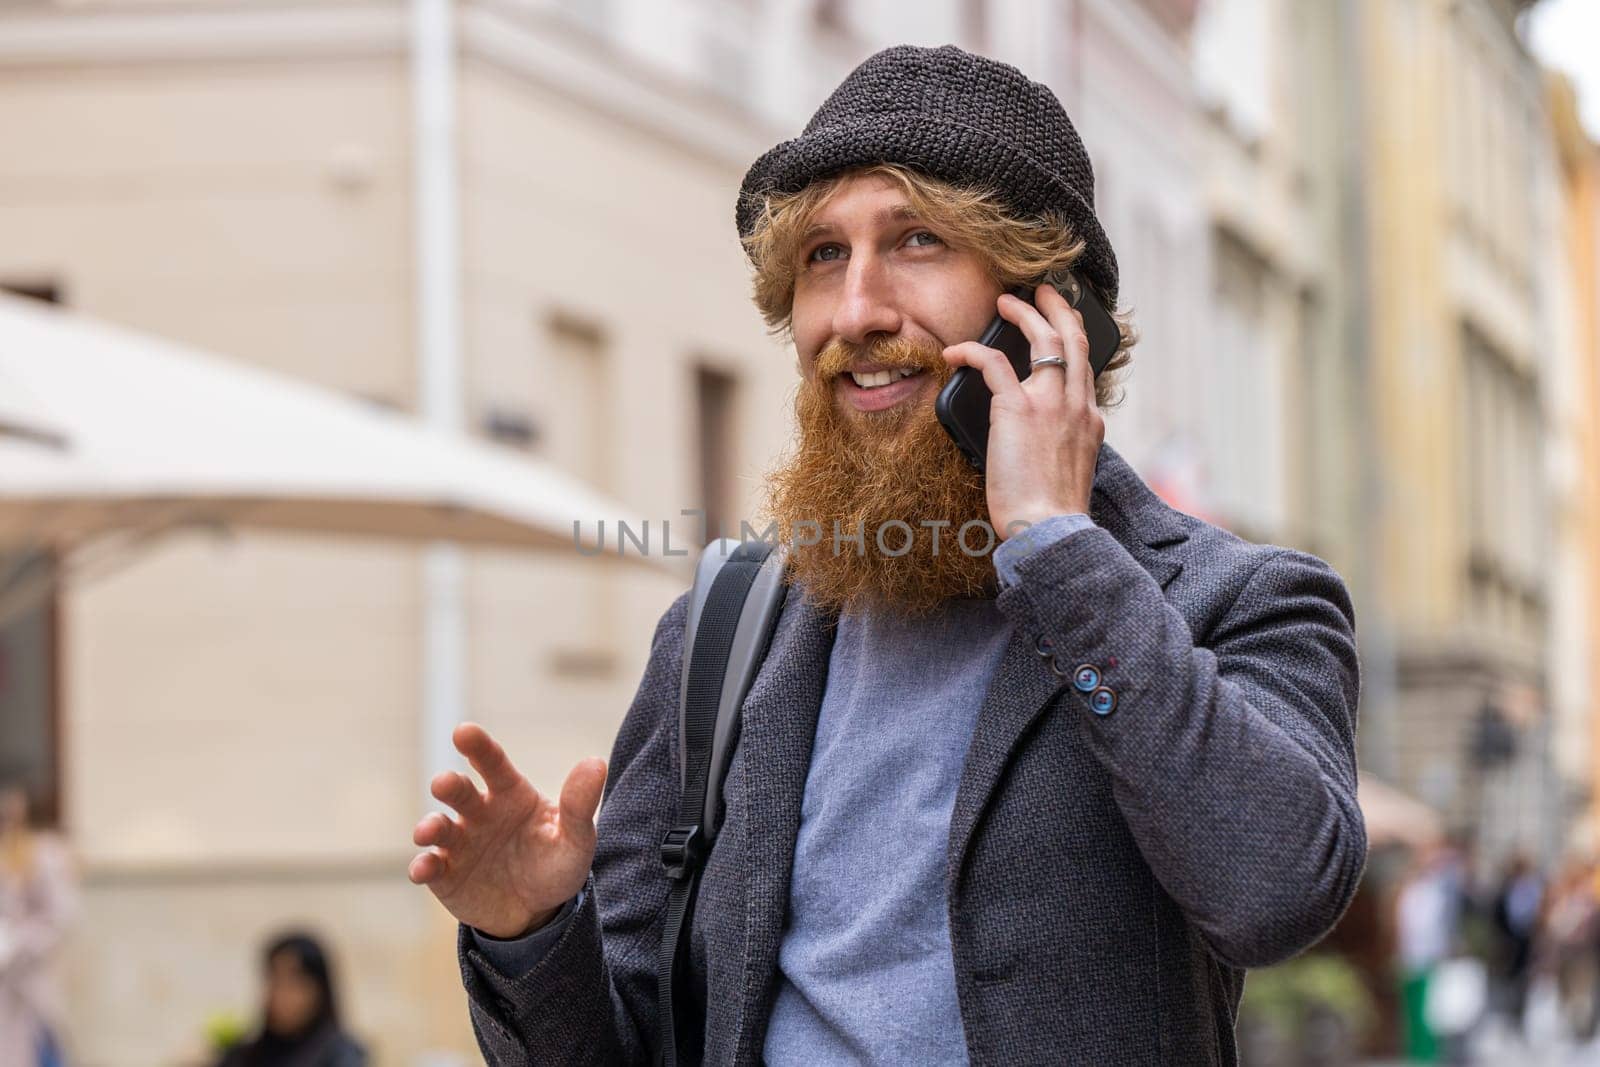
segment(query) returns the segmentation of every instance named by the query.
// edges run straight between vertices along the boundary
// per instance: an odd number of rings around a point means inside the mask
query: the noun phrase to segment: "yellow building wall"
[[[1586,546],[1588,626],[1585,638],[1589,671],[1588,697],[1590,814],[1583,844],[1593,851],[1600,851],[1600,792],[1593,790],[1593,769],[1600,766],[1600,644],[1600,502],[1600,146],[1591,140],[1578,118],[1576,100],[1570,85],[1558,81],[1550,95],[1562,165],[1563,185],[1562,219],[1571,288],[1564,305],[1571,311],[1579,398],[1574,407],[1579,416],[1577,431],[1578,452],[1574,539]]]
[[[1542,177],[1539,78],[1501,12],[1488,0],[1369,0],[1363,5],[1366,196],[1370,250],[1370,388],[1379,442],[1377,461],[1382,486],[1375,582],[1396,629],[1398,700],[1392,716],[1398,784],[1445,809],[1452,824],[1477,822],[1485,805],[1524,813],[1481,829],[1488,856],[1549,815],[1532,794],[1538,787],[1536,723],[1549,693],[1545,667],[1549,604],[1536,599],[1545,592],[1541,549],[1552,523],[1539,436],[1544,411],[1513,383],[1540,381],[1539,304],[1529,249]],[[1519,769],[1496,785],[1469,761],[1474,723],[1485,701],[1495,702],[1523,735]],[[1464,399],[1469,358],[1492,367],[1489,390],[1470,411]],[[1473,577],[1474,547],[1492,569],[1490,581]],[[1482,338],[1478,353],[1469,352],[1468,334]],[[1472,499],[1483,501],[1481,520],[1467,506]]]

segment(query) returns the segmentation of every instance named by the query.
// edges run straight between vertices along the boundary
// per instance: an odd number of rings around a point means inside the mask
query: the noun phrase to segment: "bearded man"
[[[1111,374],[1092,375],[1081,317],[1047,281],[1071,267],[1109,308],[1117,307],[1117,260],[1094,213],[1091,165],[1059,101],[1012,67],[949,47],[886,49],[852,71],[799,136],[761,156],[746,175],[735,214],[766,322],[793,338],[801,370],[797,449],[770,477],[770,512],[790,542],[792,583],[765,661],[742,707],[742,733],[724,787],[726,818],[703,873],[686,967],[688,1018],[674,1061],[749,1064],[875,1063],[1235,1064],[1233,1023],[1246,969],[1285,960],[1322,937],[1352,898],[1366,861],[1353,740],[1359,681],[1352,605],[1338,574],[1312,554],[1248,542],[1166,506],[1103,439]],[[411,871],[460,920],[459,956],[476,1036],[489,1063],[616,1064],[658,1061],[657,963],[669,890],[658,850],[676,815],[679,689],[688,595],[660,618],[646,671],[609,760],[580,762],[555,798],[540,795],[482,728],[463,723],[454,739],[488,786],[449,771],[434,779],[433,795],[456,810],[420,821]],[[977,369],[993,396],[985,473],[968,466],[932,414],[939,387],[961,366]],[[1021,381],[1004,356],[975,342],[996,313],[1021,328],[1039,365]],[[1004,540],[990,553],[977,537],[956,534],[978,519]],[[1126,365],[1134,330],[1118,315],[1123,344],[1106,371]],[[817,524],[822,538],[789,537],[800,523]],[[1032,304],[1005,290],[1034,284]]]

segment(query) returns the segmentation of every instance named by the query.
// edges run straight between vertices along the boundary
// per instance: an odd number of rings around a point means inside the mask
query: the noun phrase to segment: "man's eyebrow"
[[[910,204],[902,203],[875,212],[871,219],[874,226],[881,226],[892,222],[916,219],[920,217],[914,208]],[[803,242],[834,230],[835,226],[830,223],[818,223],[807,228],[800,237]]]

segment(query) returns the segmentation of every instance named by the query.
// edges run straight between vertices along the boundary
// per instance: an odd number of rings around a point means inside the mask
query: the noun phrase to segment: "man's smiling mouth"
[[[871,389],[889,385],[895,381],[922,373],[921,368],[903,368],[897,369],[863,373],[854,371],[850,372],[850,376],[856,385],[864,389]]]
[[[853,369],[837,377],[835,384],[836,395],[850,407],[861,412],[881,411],[898,405],[918,395],[931,375],[925,373],[925,368],[871,368],[867,369]]]

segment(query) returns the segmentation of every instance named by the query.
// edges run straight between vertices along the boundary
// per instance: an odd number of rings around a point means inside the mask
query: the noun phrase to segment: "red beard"
[[[791,545],[791,577],[820,608],[849,612],[878,607],[910,616],[929,613],[948,597],[992,597],[998,589],[983,477],[963,456],[934,415],[933,398],[953,373],[938,350],[892,338],[863,350],[832,343],[819,354],[811,375],[802,380],[796,402],[798,445],[792,456],[768,474],[767,509],[783,541]],[[917,398],[874,413],[850,409],[835,396],[835,382],[860,353],[885,368],[918,368],[935,380]],[[959,538],[964,525],[980,521]]]

